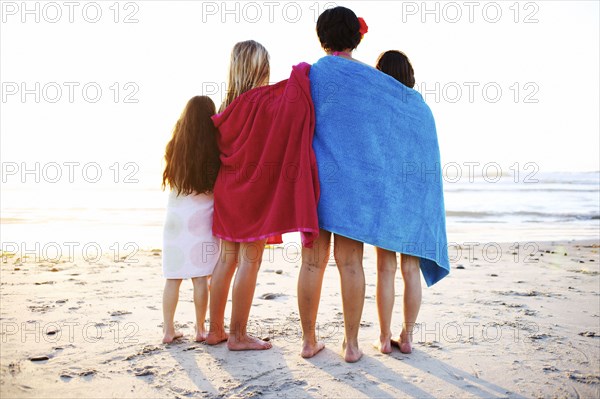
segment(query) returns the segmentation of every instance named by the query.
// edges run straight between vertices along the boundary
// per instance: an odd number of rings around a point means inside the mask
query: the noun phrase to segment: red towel
[[[214,190],[214,205],[213,234],[225,240],[235,242],[249,242],[284,233],[297,231],[301,232],[303,246],[310,247],[318,235],[317,203],[319,196],[319,186],[315,156],[312,146],[315,124],[315,117],[308,75],[311,65],[302,63],[293,67],[290,78],[279,83],[254,89],[239,96],[220,114],[213,116],[213,120],[220,133],[217,141],[221,154],[221,166]]]
[[[282,236],[281,234],[273,236],[272,236],[267,239],[266,244],[269,245],[281,244],[283,243]]]

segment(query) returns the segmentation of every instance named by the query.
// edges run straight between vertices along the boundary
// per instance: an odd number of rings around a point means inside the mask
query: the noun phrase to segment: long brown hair
[[[406,86],[414,89],[415,82],[414,71],[409,59],[403,52],[396,50],[391,50],[383,53],[378,57],[376,68],[377,69],[391,76]]]
[[[195,96],[189,100],[173,131],[173,135],[166,147],[165,156],[166,165],[163,174],[162,188],[165,189],[167,185],[178,194],[211,193],[213,189],[220,165],[219,154],[216,139],[218,132],[211,119],[215,112],[215,105],[209,97],[203,96]]]
[[[218,111],[222,111],[240,95],[252,89],[268,83],[270,76],[269,54],[264,46],[253,40],[240,42],[235,44],[232,50],[228,76],[227,95],[225,100]]]

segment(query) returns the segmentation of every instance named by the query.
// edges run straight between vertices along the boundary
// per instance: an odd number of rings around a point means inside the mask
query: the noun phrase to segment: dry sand
[[[319,316],[320,332],[328,347],[309,361],[299,357],[300,330],[295,291],[300,262],[296,247],[269,249],[262,267],[251,314],[252,332],[272,340],[273,350],[262,352],[229,352],[224,345],[213,347],[193,342],[194,320],[191,281],[183,283],[176,318],[186,337],[174,345],[162,345],[162,283],[160,250],[136,253],[137,263],[116,262],[107,255],[93,265],[76,258],[54,263],[8,257],[1,265],[1,312],[0,397],[20,397],[308,397],[456,398],[479,397],[600,397],[600,264],[598,242],[548,242],[516,248],[504,245],[498,261],[492,246],[484,257],[479,245],[470,257],[466,248],[459,257],[452,249],[453,269],[450,276],[431,288],[425,288],[413,354],[403,355],[396,348],[391,355],[380,355],[371,343],[379,336],[375,298],[375,255],[372,246],[365,249],[367,293],[360,337],[365,356],[356,364],[345,364],[339,354],[343,333],[339,277],[333,262],[326,272]],[[396,304],[393,323],[398,334],[401,321],[402,281],[398,272]]]

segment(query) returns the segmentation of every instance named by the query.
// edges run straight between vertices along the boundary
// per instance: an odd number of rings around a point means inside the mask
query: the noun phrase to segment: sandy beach
[[[3,254],[1,286],[1,343],[0,393],[3,398],[58,397],[332,397],[429,398],[502,397],[519,398],[556,397],[591,398],[600,395],[600,249],[598,241],[577,241],[510,244],[503,244],[501,253],[474,247],[472,252],[450,248],[453,269],[450,276],[431,288],[425,288],[413,354],[405,355],[396,350],[390,355],[381,355],[372,345],[379,335],[375,298],[375,252],[369,245],[365,250],[367,293],[360,337],[365,356],[356,364],[345,364],[339,353],[343,335],[339,276],[332,259],[326,272],[319,316],[319,334],[326,343],[326,350],[309,360],[299,357],[300,329],[295,292],[300,263],[297,244],[268,249],[263,262],[250,319],[253,333],[271,340],[274,349],[264,352],[229,352],[223,344],[213,347],[193,341],[194,321],[191,281],[183,283],[176,319],[185,336],[175,344],[161,345],[161,299],[163,283],[160,250],[141,251],[126,261],[114,259],[107,255],[92,265],[79,258],[50,262],[39,262]],[[395,333],[400,331],[402,282],[398,272],[394,319]]]
[[[499,398],[600,399],[600,63],[600,1],[214,1],[7,1],[0,3],[0,398],[345,398]],[[428,288],[422,278],[422,303],[414,332],[412,353],[381,354],[377,347],[380,334],[376,298],[377,262],[375,247],[364,245],[365,301],[358,338],[364,355],[354,364],[343,359],[344,323],[340,277],[332,255],[326,268],[316,329],[326,348],[310,359],[303,358],[297,287],[301,264],[300,232],[318,231],[319,226],[388,248],[422,248],[429,255],[449,243],[450,275]],[[196,341],[192,280],[182,282],[174,324],[185,336],[163,345],[163,256],[173,259],[174,273],[206,254],[194,241],[210,241],[210,225],[215,236],[247,241],[283,232],[284,244],[266,248],[249,316],[248,333],[273,343],[271,350],[238,352]],[[203,208],[175,209],[169,198],[171,189],[214,194],[217,202],[203,201]],[[403,323],[403,280],[397,269],[392,331],[397,340]],[[235,304],[249,303],[242,283]],[[231,291],[225,313],[226,329],[231,324]],[[256,265],[248,263],[248,275],[253,279]],[[219,153],[220,177],[213,181]],[[347,255],[357,248],[347,242]]]

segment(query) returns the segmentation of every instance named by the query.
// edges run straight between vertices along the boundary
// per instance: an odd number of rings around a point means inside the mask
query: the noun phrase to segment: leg
[[[181,332],[175,330],[174,323],[174,317],[179,295],[179,290],[182,280],[180,279],[167,279],[165,285],[163,296],[163,328],[164,336],[162,342],[165,343],[170,343],[174,340],[183,336]]]
[[[400,337],[400,350],[404,353],[412,353],[412,336],[415,323],[417,318],[421,303],[422,294],[419,258],[403,254],[401,256],[401,271],[404,282],[404,319],[403,328]]]
[[[208,286],[208,275],[203,277],[197,277],[192,279],[194,291],[194,300],[196,319],[196,334],[195,341],[200,342],[205,341],[207,334],[205,330],[205,320],[208,302],[209,293]]]
[[[239,243],[222,240],[220,256],[212,276],[210,299],[210,327],[209,332],[206,338],[206,343],[212,345],[222,342],[229,338],[224,329],[224,315],[230,286],[238,261]]]
[[[227,345],[230,350],[262,350],[271,348],[272,344],[251,336],[247,332],[247,326],[248,320],[256,285],[258,271],[260,267],[264,250],[266,239],[254,242],[246,243],[240,243],[240,265],[236,275],[233,287],[232,306],[232,312],[230,328],[230,332]]]
[[[396,253],[380,248],[376,248],[377,256],[377,285],[376,292],[377,304],[380,327],[380,338],[378,347],[381,353],[391,353],[391,322],[395,296],[395,277],[397,265]]]
[[[297,290],[298,294],[298,303],[303,335],[303,344],[301,353],[301,357],[308,358],[312,357],[324,348],[324,343],[317,340],[316,331],[316,320],[320,301],[323,278],[330,252],[331,233],[324,230],[320,230],[319,235],[312,248],[302,248],[302,266],[299,274]]]
[[[344,317],[345,337],[343,345],[344,353],[344,357],[347,362],[356,362],[361,358],[362,352],[358,346],[358,335],[364,302],[365,292],[365,280],[362,262],[363,256],[363,243],[336,234],[334,242],[334,254],[340,275]]]

